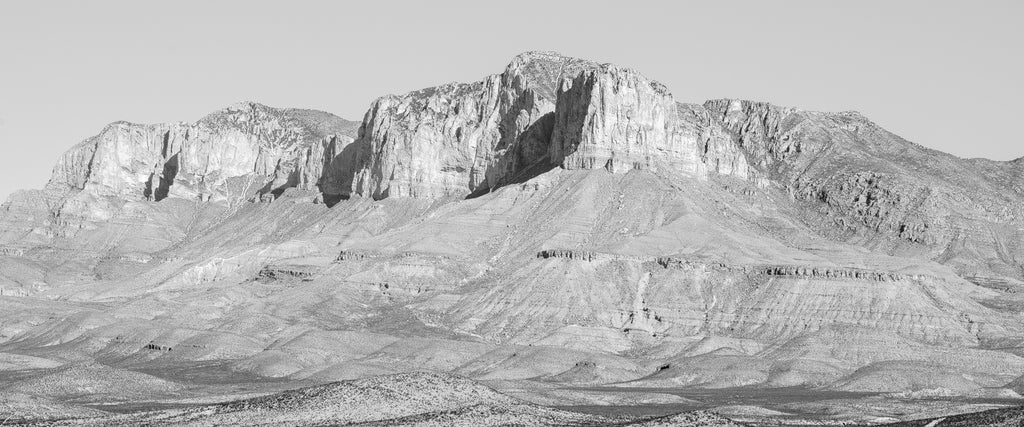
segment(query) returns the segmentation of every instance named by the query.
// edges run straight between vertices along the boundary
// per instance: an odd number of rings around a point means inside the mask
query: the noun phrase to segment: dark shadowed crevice
[[[155,201],[160,201],[166,198],[169,193],[169,189],[173,184],[179,169],[179,154],[174,154],[164,165],[163,171],[161,174],[159,184],[153,193]]]
[[[145,188],[143,194],[144,197],[148,200],[152,200],[153,190],[153,181],[156,173],[151,173],[147,179],[145,184]]]
[[[335,195],[323,194],[323,200],[324,204],[329,208],[334,206],[344,200],[348,200],[350,196],[344,195]]]
[[[555,112],[543,115],[523,130],[516,145],[510,161],[509,173],[498,181],[493,187],[481,186],[474,189],[465,199],[471,199],[479,197],[506,185],[524,183],[561,165],[550,160],[549,153],[555,121]]]
[[[325,163],[324,171],[317,186],[322,195],[323,201],[329,208],[344,200],[348,200],[353,192],[357,191],[354,187],[355,173],[362,168],[367,158],[370,144],[369,139],[361,136],[341,149],[341,152]],[[331,147],[332,153],[335,148]],[[363,132],[361,128],[360,135]]]
[[[497,185],[493,188],[489,188],[485,186],[479,187],[471,193],[464,199],[473,199],[487,194],[494,190],[504,186],[524,183],[536,177],[559,167],[559,164],[552,162],[546,157],[539,160],[533,164],[517,172]]]
[[[275,198],[280,197],[283,192],[289,188],[297,186],[299,182],[299,174],[298,170],[292,170],[289,174],[288,178],[286,183],[276,188],[273,188],[270,192]]]
[[[478,187],[465,197],[467,200],[476,198],[490,193],[491,187],[483,186]]]

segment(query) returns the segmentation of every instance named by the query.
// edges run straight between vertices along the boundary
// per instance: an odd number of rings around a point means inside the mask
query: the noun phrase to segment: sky
[[[718,98],[742,98],[820,111],[855,110],[908,140],[960,156],[1008,160],[1024,156],[1024,142],[1015,130],[1024,114],[1024,1],[1008,1],[678,1],[367,1],[89,1],[1,0],[0,15],[0,201],[15,189],[43,187],[60,153],[117,120],[145,123],[191,121],[231,104],[248,100],[273,106],[321,109],[357,121],[375,97],[456,81],[473,81],[502,70],[514,55],[529,50],[551,50],[578,57],[632,67],[666,84],[681,103]]]

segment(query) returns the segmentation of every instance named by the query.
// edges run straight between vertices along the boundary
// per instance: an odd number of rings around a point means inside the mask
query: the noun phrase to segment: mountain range
[[[252,102],[235,104],[192,123],[140,124],[116,121],[61,156],[45,189],[15,192],[0,211],[0,392],[90,411],[113,411],[226,400],[328,383],[425,370],[468,378],[515,397],[550,406],[712,409],[741,420],[896,421],[1019,404],[1024,381],[1024,158],[1008,162],[959,158],[906,141],[856,112],[825,113],[732,98],[680,104],[666,86],[632,69],[542,51],[517,55],[502,72],[471,83],[453,83],[375,100],[359,123],[314,110],[274,108]],[[730,396],[752,390],[767,396],[737,403]]]

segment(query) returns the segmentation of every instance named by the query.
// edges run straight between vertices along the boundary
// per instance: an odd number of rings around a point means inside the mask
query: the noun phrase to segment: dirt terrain
[[[570,424],[730,425],[726,419],[755,424],[878,424],[936,418],[1024,405],[1024,183],[1024,160],[1005,162],[958,158],[905,141],[854,112],[822,113],[736,99],[680,104],[669,89],[633,69],[534,51],[515,57],[506,69],[477,82],[445,85],[376,100],[361,123],[324,113],[241,102],[193,123],[139,124],[116,122],[70,149],[58,162],[47,188],[17,192],[0,209],[0,422],[73,424],[175,423],[188,425],[360,423],[430,425]]]

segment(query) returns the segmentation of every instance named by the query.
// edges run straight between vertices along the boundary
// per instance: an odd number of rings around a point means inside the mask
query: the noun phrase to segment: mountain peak
[[[558,52],[550,51],[527,51],[514,57],[506,69],[505,75],[523,75],[543,88],[541,94],[552,101],[562,78],[574,78],[582,72],[590,70],[599,70],[607,72],[631,74],[649,82],[654,89],[660,93],[670,95],[670,92],[666,86],[659,82],[646,76],[636,69],[609,63],[602,63],[564,55]]]
[[[88,386],[97,402],[126,399],[107,392],[127,383],[137,396],[208,397],[225,385],[265,375],[274,385],[348,378],[356,374],[427,370],[470,374],[543,384],[765,389],[793,387],[862,392],[869,403],[890,392],[933,393],[936,383],[966,397],[1024,384],[1020,314],[1024,311],[1024,158],[1009,163],[960,159],[913,145],[853,112],[818,112],[735,98],[679,105],[666,89],[632,69],[545,52],[525,52],[480,81],[445,85],[376,100],[351,138],[332,130],[357,125],[322,111],[273,107],[250,101],[234,103],[193,124],[117,125],[68,152],[54,171],[52,190],[16,195],[0,212],[0,357],[8,350],[42,356],[13,362],[42,372],[21,374],[0,392],[47,392],[63,400]],[[260,415],[283,405],[324,415],[324,402],[366,402],[358,389],[415,401],[418,414],[446,398],[488,391],[457,378],[427,373],[386,377],[222,404],[211,410],[223,421],[240,420],[226,410],[257,408]],[[203,374],[215,358],[219,368],[216,385],[190,374],[145,378],[131,369],[165,370],[169,363]],[[56,369],[67,355],[83,360],[110,359],[102,372],[87,366]],[[400,416],[378,399],[358,410]],[[106,383],[93,381],[119,366],[129,373]],[[339,357],[309,357],[313,348]]]
[[[259,109],[263,110],[270,109],[277,109],[275,108],[259,102],[248,100],[243,100],[230,104],[224,108],[224,110],[241,109]]]
[[[255,116],[280,113],[283,109],[272,107],[258,102],[250,101],[240,101],[231,104],[207,114],[204,118],[229,115],[242,115]]]
[[[523,65],[534,62],[546,62],[550,63],[555,62],[563,62],[569,60],[583,61],[579,59],[570,57],[554,51],[526,51],[513,57],[510,65],[523,64]]]

